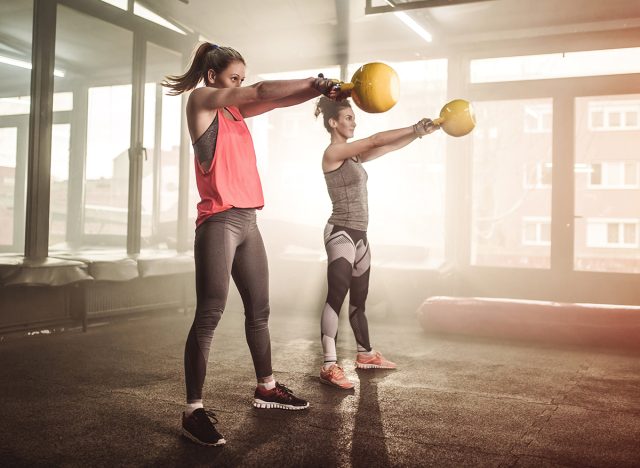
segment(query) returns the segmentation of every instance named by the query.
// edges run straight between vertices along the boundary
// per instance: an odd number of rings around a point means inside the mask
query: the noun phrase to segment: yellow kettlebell
[[[380,113],[385,112],[393,107],[398,102],[400,87],[399,78],[395,70],[388,65],[380,62],[373,62],[362,65],[352,76],[351,82],[347,83],[341,82],[339,87],[343,90],[352,90],[351,96],[355,104],[364,111],[371,113]]]
[[[462,99],[456,99],[444,105],[441,110],[439,118],[433,119],[433,124],[437,125],[441,128],[448,134],[455,137],[460,137],[466,135],[472,131],[476,125],[475,112],[470,102]]]

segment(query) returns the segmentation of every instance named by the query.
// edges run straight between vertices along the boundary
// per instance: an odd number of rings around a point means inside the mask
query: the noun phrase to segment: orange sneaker
[[[347,379],[342,368],[335,363],[327,369],[321,368],[320,375],[320,382],[329,385],[337,387],[346,390],[354,388],[354,383]]]
[[[370,369],[374,368],[381,369],[394,369],[398,366],[396,364],[384,358],[381,353],[377,351],[373,351],[370,355],[363,353],[358,353],[356,360],[356,367],[360,369]]]

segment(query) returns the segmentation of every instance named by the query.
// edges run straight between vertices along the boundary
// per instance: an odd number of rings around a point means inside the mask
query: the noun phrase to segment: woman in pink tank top
[[[176,95],[193,90],[188,99],[186,111],[189,132],[194,146],[196,181],[200,196],[194,249],[197,303],[195,317],[186,342],[184,358],[187,404],[182,416],[182,435],[202,445],[221,445],[226,441],[213,425],[218,422],[214,414],[203,407],[202,393],[213,334],[224,311],[231,275],[241,295],[245,309],[245,331],[257,378],[253,405],[258,408],[274,408],[296,410],[308,408],[308,402],[295,396],[289,388],[275,381],[272,373],[270,340],[268,326],[269,308],[267,259],[263,242],[256,223],[256,209],[263,208],[264,202],[252,138],[244,119],[278,108],[298,104],[323,94],[332,99],[343,99],[336,81],[321,77],[291,80],[264,81],[242,88],[245,77],[245,60],[236,50],[204,42],[196,50],[190,67],[183,75],[169,76],[163,84],[171,90],[169,94]],[[215,394],[224,393],[224,389],[216,389]]]

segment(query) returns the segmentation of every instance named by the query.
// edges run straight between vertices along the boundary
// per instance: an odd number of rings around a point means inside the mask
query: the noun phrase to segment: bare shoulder
[[[191,91],[188,101],[189,102],[196,105],[211,97],[215,92],[215,88],[207,87],[201,87],[195,89]]]
[[[325,159],[333,161],[341,161],[346,159],[355,157],[368,149],[369,145],[368,139],[358,140],[352,142],[332,143],[325,151]]]
[[[192,91],[187,101],[186,108],[186,113],[188,128],[192,141],[196,141],[210,125],[213,119],[216,115],[217,109],[211,107],[207,105],[207,95],[212,96],[205,88],[199,88]]]
[[[349,143],[345,142],[341,142],[337,143],[332,143],[328,145],[324,152],[324,155],[326,155],[330,157],[334,154],[338,152],[344,151],[345,148],[348,148]]]
[[[322,161],[322,169],[324,173],[330,172],[336,169],[341,165],[341,161],[337,160],[333,156],[334,144],[328,146],[325,150],[323,154]]]

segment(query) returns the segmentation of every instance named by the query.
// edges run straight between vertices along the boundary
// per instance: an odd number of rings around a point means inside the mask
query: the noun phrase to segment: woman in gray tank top
[[[317,102],[316,115],[322,114],[325,127],[331,137],[331,142],[324,152],[322,166],[333,210],[324,231],[324,240],[328,258],[328,292],[321,319],[321,335],[324,358],[324,364],[320,371],[320,382],[348,390],[354,387],[354,383],[347,379],[342,368],[337,364],[336,343],[339,313],[347,293],[350,292],[349,305],[349,318],[357,346],[356,367],[362,369],[396,369],[396,364],[384,358],[380,352],[373,350],[369,341],[368,325],[365,313],[365,304],[368,291],[371,256],[367,239],[368,211],[367,174],[362,164],[405,146],[413,141],[438,129],[430,119],[423,119],[414,125],[378,133],[363,139],[347,142],[353,136],[356,125],[354,113],[348,100],[336,102],[322,97]]]

